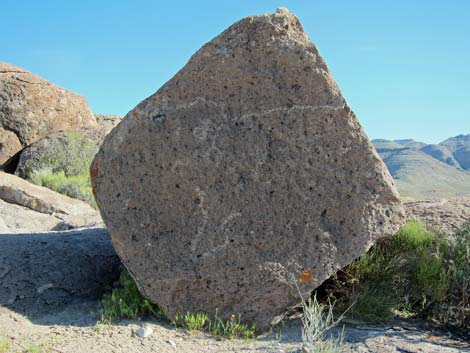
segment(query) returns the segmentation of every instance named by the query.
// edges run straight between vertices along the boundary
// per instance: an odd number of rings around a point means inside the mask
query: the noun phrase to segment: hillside
[[[436,145],[426,144],[409,139],[403,140],[388,140],[380,139],[372,141],[378,152],[390,171],[404,200],[428,200],[470,195],[470,135],[461,135],[448,139]]]

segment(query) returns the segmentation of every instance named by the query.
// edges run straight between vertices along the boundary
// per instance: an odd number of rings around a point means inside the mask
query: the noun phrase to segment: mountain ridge
[[[461,134],[447,139],[437,144],[428,144],[410,139],[391,140],[383,139],[377,139],[371,140],[377,151],[387,166],[398,187],[400,193],[405,201],[416,200],[430,200],[470,195],[470,135]]]

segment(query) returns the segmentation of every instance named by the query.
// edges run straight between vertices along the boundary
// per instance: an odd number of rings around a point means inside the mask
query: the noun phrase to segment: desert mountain
[[[405,200],[417,200],[436,199],[470,195],[470,134],[450,138],[438,144],[427,144],[410,139],[402,140],[391,140],[378,139],[372,141],[396,182],[399,190]]]

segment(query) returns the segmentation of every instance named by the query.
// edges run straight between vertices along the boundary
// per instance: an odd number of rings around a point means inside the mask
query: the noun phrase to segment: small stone
[[[136,335],[140,338],[145,338],[153,334],[153,329],[147,326],[141,326],[143,327],[138,327],[140,328],[135,331]]]
[[[176,348],[177,344],[176,346],[176,343],[171,340],[167,340],[166,342],[172,346],[174,348]]]

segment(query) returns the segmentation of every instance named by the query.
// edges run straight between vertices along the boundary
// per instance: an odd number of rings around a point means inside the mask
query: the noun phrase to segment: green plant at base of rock
[[[190,331],[204,331],[216,336],[224,337],[230,339],[251,339],[255,338],[256,325],[254,324],[250,326],[241,322],[241,316],[232,315],[230,319],[225,321],[219,317],[217,311],[214,318],[210,319],[206,313],[187,313],[184,315],[177,315],[173,323],[177,327],[187,328]]]
[[[176,327],[183,327],[191,331],[201,331],[205,328],[208,321],[208,315],[205,313],[188,313],[184,315],[179,315],[177,314],[173,323]]]
[[[147,299],[143,297],[133,279],[127,270],[123,270],[120,275],[117,286],[109,293],[103,295],[100,303],[101,311],[101,324],[111,323],[114,321],[122,319],[132,319],[134,320],[143,315],[152,315],[159,319],[165,318],[164,312],[159,306],[152,303]]]
[[[335,320],[333,314],[333,305],[328,303],[327,307],[318,302],[316,295],[315,295],[306,301],[302,300],[303,315],[302,320],[303,325],[302,332],[303,350],[308,353],[339,353],[343,348],[343,331],[337,337],[327,336],[327,331],[338,325],[343,316],[341,315],[339,319]]]
[[[354,303],[351,312],[352,318],[375,322],[386,321],[398,313],[436,319],[443,323],[465,328],[470,327],[470,226],[466,226],[455,235],[455,239],[425,229],[419,222],[412,221],[403,226],[396,236],[378,243],[366,254],[341,271],[333,278],[326,282],[323,288],[329,296],[337,299],[341,307],[347,307]]]

